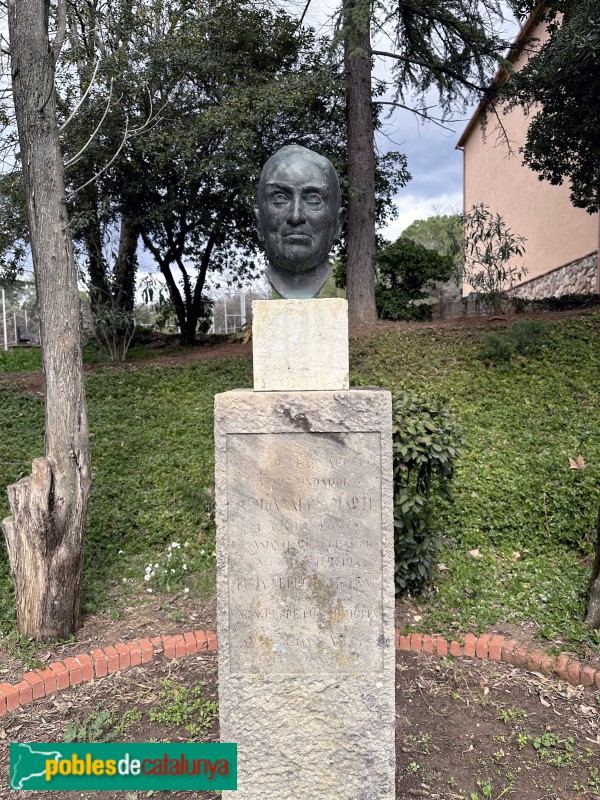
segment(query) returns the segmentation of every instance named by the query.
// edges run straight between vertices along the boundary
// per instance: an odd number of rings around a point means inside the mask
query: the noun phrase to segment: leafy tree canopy
[[[425,299],[428,295],[428,290],[434,282],[448,280],[454,273],[454,263],[450,256],[442,255],[415,242],[408,238],[400,237],[393,243],[379,251],[377,258],[377,280],[375,289],[378,312],[383,319],[418,319],[426,318],[430,311],[428,306],[419,305],[417,301]]]
[[[434,250],[443,255],[448,255],[455,259],[457,250],[456,243],[461,241],[463,233],[461,214],[452,215],[434,215],[422,220],[416,220],[402,232],[401,237],[408,239],[428,249]]]
[[[526,143],[522,150],[524,162],[539,174],[539,178],[556,185],[570,180],[572,204],[594,214],[600,207],[600,88],[600,0],[555,0],[544,4],[547,10],[539,16],[549,24],[550,37],[537,52],[532,55],[524,67],[512,75],[499,91],[499,101],[508,100],[510,106],[520,105],[533,115],[528,129]],[[521,12],[533,11],[538,3],[521,3]]]
[[[254,271],[257,243],[253,210],[257,182],[263,162],[281,145],[295,142],[315,149],[332,159],[340,175],[343,193],[347,196],[345,120],[342,70],[332,62],[328,43],[319,41],[311,30],[298,30],[297,22],[282,11],[275,12],[247,0],[216,0],[200,5],[190,0],[178,0],[166,6],[159,0],[118,1],[105,6],[89,0],[70,8],[69,41],[60,78],[60,110],[66,122],[78,100],[90,88],[80,111],[65,129],[63,141],[70,194],[71,229],[92,282],[91,300],[108,298],[109,306],[132,308],[136,245],[140,237],[164,276],[185,342],[192,342],[203,306],[202,292],[207,274],[214,270],[241,277]],[[393,213],[393,195],[409,179],[404,156],[393,152],[377,159],[377,214],[380,222]],[[372,110],[376,122],[380,108]]]

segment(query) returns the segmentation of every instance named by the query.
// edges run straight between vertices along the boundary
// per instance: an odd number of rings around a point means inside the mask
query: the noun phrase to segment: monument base
[[[347,302],[343,297],[305,300],[262,300],[253,302],[253,355],[254,389],[258,391],[331,390],[349,389],[348,321]]]
[[[391,415],[391,395],[383,390],[255,392],[241,389],[216,396],[215,409],[220,740],[238,743],[238,791],[222,795],[238,800],[395,800],[395,683]]]

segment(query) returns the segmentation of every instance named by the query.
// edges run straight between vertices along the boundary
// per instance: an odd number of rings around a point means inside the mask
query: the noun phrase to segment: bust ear
[[[341,236],[343,227],[347,217],[347,210],[341,207],[338,213],[337,222],[334,241],[340,240]]]
[[[264,238],[264,233],[262,223],[260,212],[258,207],[254,207],[254,214],[256,222],[258,237],[261,242],[263,242],[265,237]]]

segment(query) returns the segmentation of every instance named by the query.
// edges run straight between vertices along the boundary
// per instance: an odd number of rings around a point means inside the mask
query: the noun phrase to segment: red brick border
[[[0,683],[0,717],[38,699],[66,689],[83,682],[87,682],[154,661],[157,657],[178,658],[200,652],[217,651],[217,639],[214,630],[194,630],[175,635],[159,636],[92,649],[89,654],[81,653],[50,664],[43,670],[27,671],[16,685]],[[466,657],[500,661],[549,676],[554,675],[569,683],[600,690],[600,669],[584,663],[568,652],[554,657],[543,650],[497,634],[483,634],[477,638],[472,632],[449,640],[443,636],[413,632],[405,635],[395,630],[395,650],[439,656]]]

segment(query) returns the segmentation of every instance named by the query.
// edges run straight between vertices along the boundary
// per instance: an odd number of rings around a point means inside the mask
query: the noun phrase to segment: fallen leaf
[[[593,707],[589,706],[581,705],[580,707],[580,711],[585,715],[593,715],[595,714],[597,709]]]
[[[447,565],[444,563],[438,563],[437,566],[438,571],[443,572],[443,571],[447,571],[448,569]]]
[[[517,560],[521,557],[521,553],[517,551],[513,551],[512,554],[512,560],[516,561]]]
[[[0,729],[0,739],[6,739],[7,737],[6,731],[4,729]]]
[[[541,696],[540,697],[540,701],[543,706],[547,708],[550,707],[550,703],[547,701]]]
[[[575,470],[581,470],[586,468],[586,464],[581,453],[580,453],[575,460],[570,458],[569,457],[570,469]]]
[[[422,616],[420,615],[414,615],[413,617],[414,621],[420,621],[422,618]]]
[[[469,554],[471,557],[479,559],[484,557],[482,553],[480,552],[478,548],[475,549],[471,550],[470,549]]]

